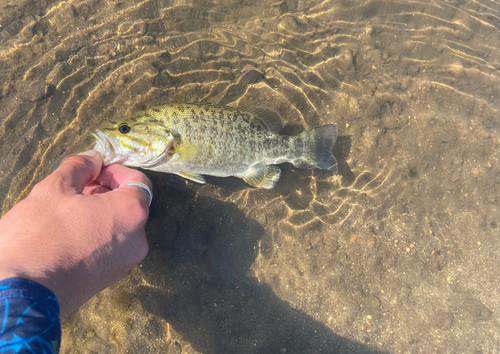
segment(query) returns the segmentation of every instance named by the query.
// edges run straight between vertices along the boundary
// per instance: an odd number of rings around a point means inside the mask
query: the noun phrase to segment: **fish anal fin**
[[[201,184],[205,184],[206,182],[204,176],[196,173],[194,173],[183,171],[182,170],[177,172],[178,175],[185,178]]]
[[[259,188],[268,189],[272,189],[276,183],[279,179],[281,171],[277,166],[256,165],[251,167],[249,173],[241,177],[245,182],[254,187]]]
[[[278,133],[282,132],[283,128],[283,121],[279,113],[271,108],[259,106],[245,110],[249,113],[254,117],[254,119],[270,131],[274,133]]]

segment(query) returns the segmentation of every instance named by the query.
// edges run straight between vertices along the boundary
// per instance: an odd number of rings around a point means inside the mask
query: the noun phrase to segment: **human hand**
[[[90,151],[83,154],[69,157],[51,174],[35,186],[29,196],[16,205],[0,219],[0,280],[9,277],[21,277],[33,280],[45,286],[54,292],[60,303],[60,320],[70,315],[97,293],[126,276],[133,267],[144,259],[148,251],[144,228],[149,212],[149,194],[139,186],[128,186],[129,182],[141,182],[152,188],[149,179],[141,172],[119,165],[112,165],[102,168],[102,156],[94,151]]]

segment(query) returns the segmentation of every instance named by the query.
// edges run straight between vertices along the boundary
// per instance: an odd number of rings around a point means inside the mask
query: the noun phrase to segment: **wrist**
[[[4,280],[8,278],[21,278],[23,277],[14,272],[2,271],[0,269],[0,281]]]
[[[33,266],[29,263],[33,262],[23,262],[25,265],[25,267],[20,266],[19,259],[14,259],[13,261],[9,261],[9,259],[3,259],[0,263],[0,281],[10,278],[21,278],[30,280],[42,285],[50,290],[57,295],[57,291],[54,285],[41,271],[39,267]]]

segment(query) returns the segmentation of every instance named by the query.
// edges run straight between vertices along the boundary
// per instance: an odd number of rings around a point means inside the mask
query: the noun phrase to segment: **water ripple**
[[[196,191],[191,204],[204,197],[234,205],[244,216],[265,226],[264,235],[258,242],[256,259],[250,271],[260,281],[268,283],[278,295],[342,335],[362,340],[371,336],[396,352],[401,351],[422,328],[406,328],[407,337],[385,341],[390,335],[380,329],[390,321],[378,312],[370,313],[381,326],[369,328],[354,309],[369,300],[348,291],[347,281],[334,270],[341,269],[360,290],[368,284],[386,289],[370,299],[370,304],[384,302],[384,312],[413,313],[403,286],[393,291],[384,279],[373,280],[346,258],[364,259],[375,269],[398,269],[396,281],[421,289],[400,271],[428,273],[428,269],[412,263],[410,256],[421,240],[426,240],[418,259],[426,259],[430,247],[455,247],[446,242],[427,238],[433,233],[445,234],[447,230],[471,230],[462,219],[452,219],[470,205],[469,218],[493,220],[498,196],[498,100],[500,96],[500,3],[493,1],[452,0],[448,1],[328,1],[229,1],[147,0],[141,1],[73,0],[60,2],[46,1],[35,6],[27,0],[0,9],[0,196],[3,214],[22,198],[66,156],[91,147],[90,132],[104,120],[152,106],[176,102],[207,102],[243,107],[263,105],[278,109],[285,120],[289,134],[326,123],[337,123],[341,136],[335,152],[339,158],[340,174],[335,176],[324,172],[299,171],[286,166],[276,189],[265,193],[248,188],[230,179],[215,179],[205,186],[178,187]],[[306,302],[304,295],[324,300],[334,317]],[[273,264],[290,264],[287,275],[274,270]],[[307,287],[307,274],[320,274],[318,281]],[[325,265],[319,264],[314,255],[332,258]],[[406,242],[408,251],[398,254],[396,249]],[[452,217],[451,227],[439,224]],[[153,288],[163,289],[155,282],[145,282]],[[481,181],[492,193],[476,186]],[[287,263],[287,257],[299,259],[294,264]],[[464,338],[475,338],[472,328]],[[421,351],[433,351],[422,344]],[[172,177],[171,183],[183,183]]]

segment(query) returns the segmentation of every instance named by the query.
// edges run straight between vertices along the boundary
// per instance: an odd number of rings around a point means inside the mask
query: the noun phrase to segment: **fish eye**
[[[126,133],[130,132],[131,128],[130,126],[126,124],[123,124],[118,127],[118,131],[122,134],[128,134]]]

